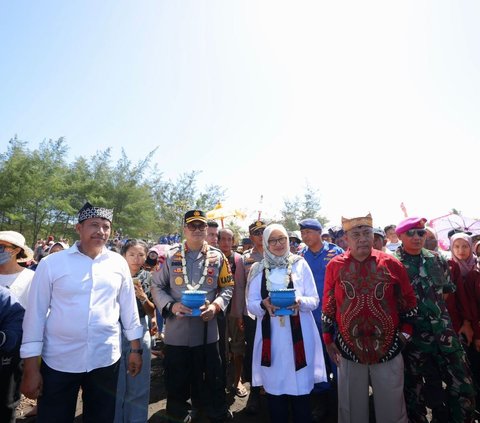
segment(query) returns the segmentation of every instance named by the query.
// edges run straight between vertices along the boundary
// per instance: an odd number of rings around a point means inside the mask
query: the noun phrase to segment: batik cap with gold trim
[[[258,220],[249,225],[249,233],[251,233],[259,229],[265,229],[267,225],[266,224],[265,222],[261,220]]]
[[[200,210],[191,210],[187,212],[186,211],[184,218],[184,223],[187,224],[194,221],[200,221],[206,223],[207,223],[206,213]]]
[[[112,222],[113,218],[113,209],[109,209],[100,207],[94,207],[87,201],[82,208],[78,211],[78,224],[88,219],[93,218],[103,218]]]
[[[373,227],[371,213],[369,213],[365,216],[361,217],[356,217],[349,219],[342,216],[341,220],[342,222],[342,229],[346,232],[354,228],[355,227],[362,226],[366,226]]]

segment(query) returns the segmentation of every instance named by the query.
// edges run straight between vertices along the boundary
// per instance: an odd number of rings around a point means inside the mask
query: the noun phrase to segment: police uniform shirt
[[[206,255],[199,251],[187,251],[185,258],[188,280],[191,285],[196,285],[201,279],[204,271],[205,257],[208,261],[207,273],[203,283],[199,290],[207,291],[206,299],[219,305],[222,310],[226,309],[231,298],[233,289],[233,279],[227,260],[221,251],[216,248],[209,246]],[[160,311],[170,302],[180,302],[183,291],[188,290],[183,275],[181,245],[176,245],[168,251],[165,263],[159,271],[154,272],[151,290],[154,301]],[[202,345],[204,341],[204,321],[199,317],[179,317],[170,314],[166,319],[165,332],[165,341],[167,345],[192,347]],[[216,318],[207,322],[207,343],[212,343],[218,341],[218,330]]]

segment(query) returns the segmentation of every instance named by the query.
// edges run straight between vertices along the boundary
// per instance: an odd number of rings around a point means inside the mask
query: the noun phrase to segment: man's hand
[[[132,352],[129,353],[128,362],[128,368],[127,373],[133,377],[135,377],[140,371],[142,367],[142,355],[138,353]]]
[[[459,331],[459,335],[464,335],[466,339],[468,347],[472,342],[474,334],[472,326],[470,321],[466,320],[465,320]]]
[[[189,308],[185,306],[180,302],[175,302],[172,307],[171,310],[172,314],[174,314],[177,318],[181,318],[187,315],[192,313],[192,309]]]
[[[43,379],[40,372],[39,365],[39,357],[32,357],[24,359],[24,368],[23,375],[20,387],[21,392],[28,398],[32,399],[36,399],[42,394],[43,384]]]
[[[207,302],[207,303],[200,307],[201,314],[200,315],[203,321],[208,321],[213,319],[219,308],[220,307],[214,304],[216,303],[211,303]]]
[[[340,366],[340,362],[341,354],[336,345],[334,342],[330,343],[331,344],[326,345],[327,351],[330,357],[334,363],[338,366]]]

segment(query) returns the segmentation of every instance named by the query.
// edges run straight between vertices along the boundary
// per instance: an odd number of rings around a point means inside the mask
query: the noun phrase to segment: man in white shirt
[[[48,256],[40,262],[30,289],[28,310],[23,323],[24,334],[20,353],[24,361],[24,373],[21,389],[25,396],[33,399],[38,398],[38,408],[37,423],[70,422],[74,420],[78,391],[83,388],[83,422],[112,422],[114,417],[116,387],[118,376],[118,363],[121,355],[120,334],[121,326],[126,337],[132,343],[128,359],[130,374],[134,376],[141,370],[142,360],[139,338],[144,334],[138,315],[133,284],[128,266],[124,258],[104,247],[111,233],[112,210],[93,206],[87,202],[79,212],[76,228],[80,240],[69,249]]]

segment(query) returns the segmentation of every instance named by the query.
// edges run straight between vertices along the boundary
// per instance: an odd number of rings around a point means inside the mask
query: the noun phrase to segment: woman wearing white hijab
[[[289,403],[292,407],[293,422],[304,423],[311,421],[310,402],[309,395],[315,383],[326,381],[326,374],[322,346],[312,313],[319,303],[319,299],[312,273],[306,261],[301,257],[290,253],[288,235],[283,225],[273,224],[267,227],[263,234],[264,259],[252,267],[249,277],[249,287],[247,297],[248,311],[257,317],[257,325],[254,346],[252,369],[252,386],[263,386],[268,395],[268,400],[271,422],[289,422]],[[278,308],[271,304],[269,291],[294,287],[296,303],[291,307],[296,313],[291,316],[275,316],[275,312]]]

